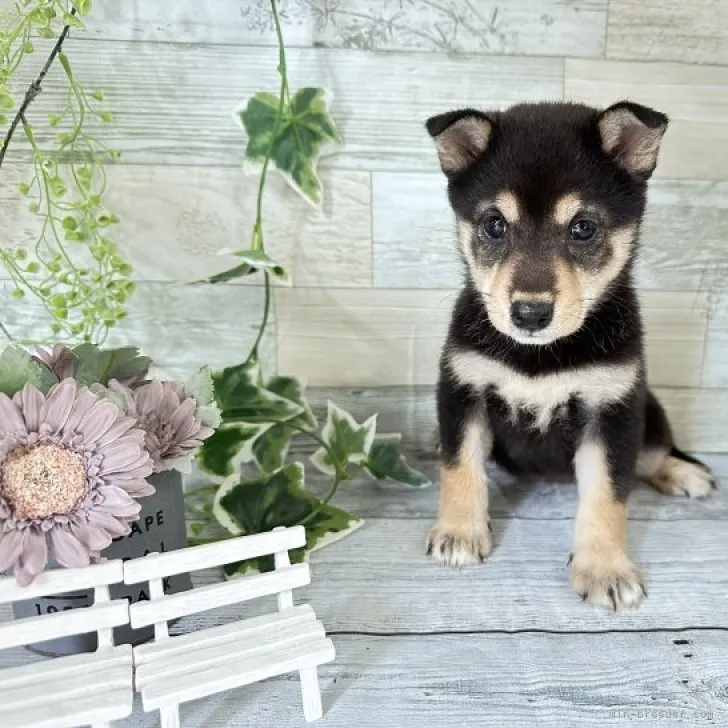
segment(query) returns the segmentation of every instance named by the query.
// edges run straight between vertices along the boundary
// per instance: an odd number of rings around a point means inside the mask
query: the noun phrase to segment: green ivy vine
[[[213,374],[217,402],[222,414],[222,425],[198,452],[197,465],[211,483],[189,492],[190,543],[202,543],[235,535],[263,532],[278,526],[305,525],[307,534],[307,546],[291,556],[295,560],[304,559],[304,553],[341,537],[363,523],[355,516],[331,504],[341,484],[361,474],[414,487],[429,486],[429,478],[408,465],[401,451],[399,434],[378,434],[376,414],[361,423],[329,400],[324,423],[320,424],[306,399],[304,383],[291,376],[264,377],[258,351],[269,322],[272,284],[285,285],[291,281],[288,271],[266,253],[262,204],[269,171],[274,168],[309,205],[320,207],[323,187],[317,173],[317,162],[327,146],[339,142],[339,133],[329,111],[330,94],[324,88],[304,87],[293,92],[289,86],[286,55],[276,0],[270,0],[271,17],[277,34],[279,86],[277,94],[261,91],[242,103],[235,113],[247,137],[244,168],[259,174],[257,201],[249,248],[233,252],[241,263],[208,279],[208,283],[223,283],[242,277],[262,274],[264,303],[259,332],[245,362]],[[289,460],[291,441],[298,436],[308,439],[316,448],[308,462],[332,480],[323,498],[306,491],[304,462]],[[266,558],[226,566],[228,576],[250,569],[267,570],[273,568],[272,559]]]

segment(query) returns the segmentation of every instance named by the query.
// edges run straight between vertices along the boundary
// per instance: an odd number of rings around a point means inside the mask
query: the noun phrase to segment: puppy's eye
[[[486,217],[481,224],[482,234],[488,238],[498,240],[503,238],[507,231],[507,223],[504,217],[499,212],[491,212]]]
[[[588,242],[594,237],[597,231],[597,225],[593,221],[586,219],[580,219],[573,221],[570,227],[570,234],[573,240],[579,242]]]

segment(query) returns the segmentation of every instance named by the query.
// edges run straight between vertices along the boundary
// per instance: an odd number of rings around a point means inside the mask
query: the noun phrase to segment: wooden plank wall
[[[706,451],[728,451],[728,68],[728,4],[722,0],[542,0],[406,0],[280,0],[292,85],[325,84],[334,91],[333,113],[342,131],[343,145],[323,161],[324,211],[315,214],[277,179],[272,178],[265,206],[270,251],[293,269],[294,287],[275,292],[275,318],[266,348],[268,367],[307,378],[319,399],[332,393],[364,416],[376,401],[388,426],[403,430],[410,442],[428,443],[434,421],[432,394],[437,357],[460,276],[452,227],[433,148],[422,124],[429,115],[463,104],[492,108],[523,100],[570,98],[604,105],[625,96],[658,107],[673,118],[651,193],[639,274],[646,316],[650,376],[664,398],[686,447]],[[217,365],[239,361],[254,334],[260,311],[260,288],[246,283],[215,287],[190,283],[231,264],[218,249],[246,246],[252,219],[255,180],[241,174],[244,137],[231,112],[246,94],[276,87],[276,49],[267,0],[179,0],[174,3],[96,1],[87,34],[74,33],[66,50],[87,88],[102,87],[117,118],[97,133],[124,155],[110,175],[110,201],[123,219],[119,237],[140,281],[130,317],[114,340],[136,341],[156,357],[161,370],[178,376],[207,361]],[[6,245],[29,238],[35,225],[10,184],[0,186],[0,232]],[[16,334],[31,331],[41,315],[34,306],[4,298],[4,320]],[[36,120],[62,99],[55,68],[31,111]],[[19,180],[28,152],[18,143],[8,157]],[[38,69],[26,63],[22,83]]]

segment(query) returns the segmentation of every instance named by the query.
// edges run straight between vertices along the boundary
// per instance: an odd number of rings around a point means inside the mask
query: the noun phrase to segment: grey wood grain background
[[[313,211],[278,179],[272,178],[264,207],[270,252],[293,270],[293,288],[275,291],[275,319],[266,348],[267,369],[305,377],[314,387],[391,388],[386,397],[432,386],[443,334],[461,274],[443,183],[423,121],[430,115],[462,104],[495,109],[522,100],[567,98],[603,105],[625,96],[658,107],[672,117],[649,202],[638,272],[647,327],[649,375],[674,414],[685,448],[728,451],[728,300],[728,64],[728,2],[699,0],[687,6],[674,0],[541,0],[336,0],[280,0],[292,85],[324,84],[333,91],[332,112],[342,132],[342,144],[322,160],[323,210]],[[277,86],[275,37],[267,0],[152,3],[96,0],[87,31],[72,33],[66,50],[87,88],[104,88],[116,121],[95,130],[102,140],[122,150],[122,160],[110,172],[109,203],[124,220],[118,236],[141,284],[129,317],[112,340],[138,342],[157,358],[161,372],[179,375],[206,361],[218,365],[239,361],[260,313],[260,289],[251,280],[217,288],[190,283],[232,264],[219,250],[245,247],[252,223],[256,180],[242,173],[243,134],[232,113],[244,96]],[[20,139],[10,150],[0,197],[3,243],[31,241],[38,225],[14,187],[26,172],[27,150]],[[63,93],[59,68],[54,69],[31,111],[40,144],[48,144],[53,130],[43,127],[44,114],[57,106]],[[384,409],[401,409],[404,419],[391,422],[415,442],[429,438],[432,425],[432,408],[416,407],[419,416],[406,420],[413,404],[404,399]],[[4,321],[14,333],[36,332],[42,321],[32,304],[8,299],[3,299]],[[40,52],[21,68],[19,90],[36,74]]]
[[[452,227],[432,146],[421,125],[428,115],[462,103],[494,108],[525,99],[577,98],[601,105],[626,95],[666,110],[673,119],[650,200],[639,271],[647,323],[650,376],[657,386],[691,393],[683,429],[690,438],[705,429],[708,417],[699,404],[708,399],[724,400],[727,383],[728,312],[724,293],[728,270],[727,157],[714,151],[728,140],[728,71],[725,67],[726,4],[700,0],[689,13],[672,1],[655,8],[627,0],[546,0],[537,7],[523,0],[502,4],[487,0],[328,2],[324,0],[283,0],[281,10],[293,84],[322,83],[334,91],[333,113],[342,130],[343,144],[323,161],[324,203],[321,213],[312,212],[279,180],[273,179],[265,208],[271,252],[293,269],[294,288],[276,292],[277,327],[270,333],[267,366],[304,376],[316,386],[431,386],[435,377],[435,362],[460,274]],[[103,87],[116,114],[115,123],[97,132],[124,155],[110,175],[110,203],[124,219],[119,238],[142,284],[129,318],[115,338],[146,344],[164,372],[178,374],[206,360],[218,365],[238,360],[254,326],[258,289],[253,285],[191,286],[190,282],[231,264],[229,257],[216,255],[222,247],[243,247],[251,226],[255,181],[240,170],[244,139],[231,114],[243,96],[275,85],[275,38],[266,1],[215,0],[205,4],[118,3],[98,0],[86,33],[73,33],[67,51],[87,87]],[[38,226],[9,183],[0,191],[0,210],[6,242],[31,240]],[[59,68],[54,70],[32,111],[42,145],[52,138],[38,120],[60,100]],[[5,301],[7,325],[20,333],[37,330],[38,312],[29,304]],[[11,148],[10,182],[22,179],[27,152],[20,143]],[[702,449],[726,449],[714,436],[707,442],[691,439],[684,446]],[[22,68],[20,87],[37,71],[31,61]],[[724,413],[718,413],[720,428],[728,424]],[[636,27],[644,42],[633,42]]]

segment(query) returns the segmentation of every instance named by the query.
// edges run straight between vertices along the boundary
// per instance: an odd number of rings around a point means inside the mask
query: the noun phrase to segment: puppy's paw
[[[646,594],[640,569],[625,555],[609,559],[599,558],[596,554],[576,552],[570,560],[571,568],[571,585],[584,601],[597,605],[605,606],[617,612],[638,607]]]
[[[664,494],[669,495],[691,497],[704,497],[710,494],[715,488],[715,481],[710,471],[705,467],[670,456],[668,456],[657,471],[650,478],[651,485]]]
[[[428,553],[445,566],[456,567],[480,563],[486,560],[492,549],[492,531],[490,521],[485,521],[458,526],[437,522],[428,535],[426,543]]]

